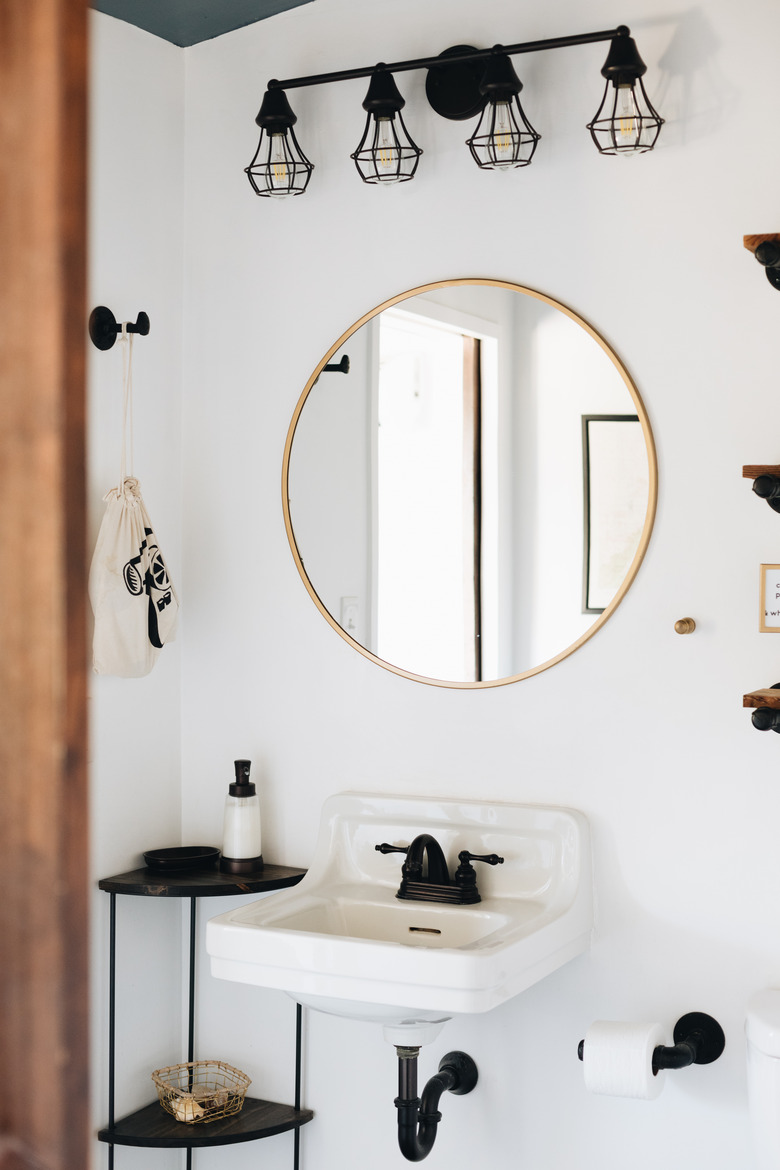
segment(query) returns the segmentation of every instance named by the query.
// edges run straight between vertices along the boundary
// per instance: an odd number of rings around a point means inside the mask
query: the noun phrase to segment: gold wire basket
[[[252,1080],[240,1070],[222,1061],[196,1061],[183,1063],[156,1070],[151,1075],[157,1088],[159,1100],[163,1108],[177,1120],[189,1124],[206,1123],[238,1113],[242,1108],[246,1091]]]

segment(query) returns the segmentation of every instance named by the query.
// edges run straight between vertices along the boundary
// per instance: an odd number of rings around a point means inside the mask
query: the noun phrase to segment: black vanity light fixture
[[[518,96],[522,86],[508,54],[496,52],[488,59],[479,92],[488,99],[474,134],[467,142],[473,158],[481,169],[510,169],[530,164],[540,136],[530,124],[522,108]]]
[[[602,154],[630,156],[653,149],[663,122],[648,99],[642,80],[647,68],[639,54],[634,40],[629,36],[613,38],[607,59],[601,71],[606,80],[604,96],[594,119],[588,126],[595,144]]]
[[[314,166],[301,151],[292,127],[297,119],[283,90],[268,88],[255,122],[261,127],[260,141],[252,161],[245,171],[253,188],[258,195],[276,197],[302,194],[306,189]]]
[[[392,74],[381,63],[373,73],[367,94],[362,104],[368,115],[364,132],[356,150],[351,156],[363,181],[370,184],[403,182],[413,179],[421,152],[409,135],[400,112],[405,102],[399,91]]]
[[[646,70],[627,25],[612,29],[483,49],[461,44],[434,56],[298,78],[270,80],[256,122],[261,128],[260,142],[246,173],[255,192],[261,196],[300,195],[306,190],[313,167],[299,146],[292,128],[296,120],[285,91],[338,81],[371,78],[363,106],[368,116],[362,139],[351,156],[364,183],[387,184],[409,181],[415,174],[422,151],[411,138],[400,113],[404,103],[393,74],[426,68],[426,96],[433,110],[449,120],[480,119],[467,144],[476,163],[483,170],[506,170],[526,166],[532,161],[540,136],[527,119],[519,100],[522,85],[510,58],[519,54],[610,40],[609,54],[601,71],[606,80],[605,94],[593,120],[586,127],[601,154],[629,156],[653,150],[663,121],[650,103],[641,80]]]

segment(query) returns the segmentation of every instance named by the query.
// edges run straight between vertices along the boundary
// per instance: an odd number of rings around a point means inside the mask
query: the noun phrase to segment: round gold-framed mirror
[[[618,355],[585,319],[547,294],[512,282],[482,277],[428,283],[392,297],[361,317],[327,351],[308,380],[291,420],[283,458],[283,505],[286,530],[296,565],[312,599],[331,626],[360,653],[384,668],[416,681],[453,688],[485,688],[518,681],[553,666],[583,645],[611,616],[632,584],[648,546],[657,502],[657,464],[651,427],[638,390]]]

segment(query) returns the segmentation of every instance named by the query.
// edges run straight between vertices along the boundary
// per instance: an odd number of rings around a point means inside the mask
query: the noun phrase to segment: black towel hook
[[[348,374],[350,370],[350,360],[348,355],[344,354],[338,363],[327,363],[323,368],[323,372],[338,372]]]
[[[113,312],[105,306],[98,306],[92,312],[89,319],[89,334],[92,341],[99,350],[109,350],[114,344],[118,335],[122,330],[122,324],[118,323]],[[144,312],[139,312],[135,323],[126,323],[127,333],[137,333],[144,336],[148,334],[150,329],[150,323],[148,315]]]
[[[348,374],[350,371],[350,360],[348,355],[343,354],[339,362],[329,363],[323,366],[319,374],[314,380],[312,387],[317,384],[321,375],[323,372]]]

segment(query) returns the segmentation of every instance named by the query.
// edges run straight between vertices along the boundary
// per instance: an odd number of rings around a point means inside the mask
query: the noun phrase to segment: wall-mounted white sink
[[[384,1023],[387,1038],[398,1044],[418,1044],[433,1039],[445,1020],[456,1014],[487,1011],[522,991],[588,948],[592,923],[592,885],[588,826],[583,814],[564,808],[346,793],[326,801],[313,862],[301,884],[216,917],[207,924],[206,943],[214,976],[284,990],[299,1001],[326,1012]],[[376,852],[377,844],[408,845],[421,832],[431,833],[442,847],[452,876],[460,850],[502,856],[505,863],[494,867],[475,863],[482,900],[474,906],[397,899],[403,856]]]

